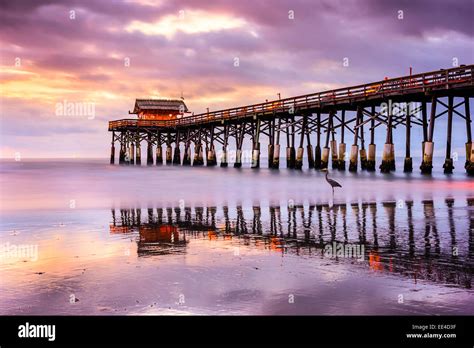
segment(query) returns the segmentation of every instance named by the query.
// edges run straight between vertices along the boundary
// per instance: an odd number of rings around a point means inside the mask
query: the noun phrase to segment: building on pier
[[[160,120],[158,121],[174,120],[178,118],[188,112],[188,108],[182,99],[136,99],[135,104],[133,111],[129,111],[129,114],[136,114],[139,120]]]

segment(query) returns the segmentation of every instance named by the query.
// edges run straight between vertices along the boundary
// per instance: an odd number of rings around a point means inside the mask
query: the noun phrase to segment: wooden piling
[[[135,154],[136,158],[135,159],[135,163],[137,166],[141,166],[141,146],[140,141],[138,138],[136,141],[136,150]]]
[[[433,140],[434,132],[434,126],[436,117],[436,113],[437,99],[434,95],[431,102],[431,111],[429,124],[428,141],[425,142],[424,148],[423,159],[422,163],[420,167],[422,174],[430,174],[432,171],[432,165],[434,146]]]
[[[111,152],[110,159],[110,164],[113,165],[114,165],[115,161],[115,132],[112,132]]]
[[[305,133],[307,124],[307,117],[308,116],[304,115],[302,121],[300,135],[300,139],[299,146],[296,153],[295,165],[295,169],[301,170],[303,166],[303,161],[304,149],[303,149]]]
[[[370,136],[370,143],[368,147],[368,154],[366,166],[366,170],[371,172],[375,171],[376,165],[376,154],[375,133],[375,105],[371,105],[371,109]]]
[[[135,146],[132,140],[130,143],[129,151],[130,164],[133,165],[135,164]]]
[[[362,107],[362,110],[360,114],[360,131],[361,147],[359,151],[360,161],[362,170],[366,170],[367,168],[367,155],[365,147],[364,128],[364,123],[363,125],[364,117],[364,112],[363,114],[364,109]]]
[[[120,137],[120,146],[119,159],[119,163],[120,165],[124,165],[125,163],[125,143],[124,132],[121,132]]]
[[[329,142],[330,140],[332,128],[332,122],[333,112],[331,111],[328,116],[326,131],[326,134],[325,145],[322,150],[321,163],[321,169],[325,169],[328,168],[330,152]]]
[[[268,168],[272,168],[273,164],[274,147],[275,135],[275,119],[268,121],[268,137],[269,141],[268,148],[268,159],[267,157]]]
[[[256,169],[260,167],[260,142],[259,142],[261,122],[258,118],[255,123],[253,136],[252,161],[251,168]]]
[[[153,150],[152,135],[149,133],[147,137],[147,165],[149,166],[153,165]]]
[[[180,136],[179,132],[177,132],[176,137],[175,145],[174,149],[172,165],[180,165],[181,163],[180,144],[179,138]]]
[[[315,153],[314,168],[317,169],[321,169],[321,149],[320,145],[321,139],[321,128],[320,130],[321,124],[321,113],[319,110],[317,113],[317,123],[316,127],[317,131],[316,136],[317,134],[317,143],[315,147]]]
[[[314,168],[314,158],[313,149],[311,143],[310,131],[310,127],[307,126],[306,129],[307,148],[308,167],[310,169]]]
[[[215,132],[215,127],[211,126],[210,132],[210,136],[209,147],[207,152],[206,165],[209,166],[216,166],[217,164],[216,154],[214,142]]]
[[[341,135],[339,147],[338,160],[337,166],[338,170],[344,171],[346,167],[345,161],[346,162],[345,156],[346,154],[345,133],[345,126],[346,128],[345,121],[345,114],[346,110],[342,110],[341,117]]]
[[[296,157],[294,145],[294,133],[295,129],[294,124],[294,117],[289,117],[291,118],[287,118],[287,145],[286,154],[287,168],[292,170],[295,166],[295,161]]]
[[[279,118],[278,121],[278,128],[276,129],[274,151],[272,160],[273,159],[271,168],[276,169],[280,168],[279,167],[280,161],[280,136],[281,122],[281,118]]]
[[[381,164],[379,168],[382,173],[390,173],[391,170],[394,170],[395,165],[394,162],[394,146],[392,140],[392,126],[393,118],[392,111],[393,113],[391,101],[389,101],[387,109],[387,122],[386,139],[383,150],[382,156],[382,160]]]
[[[406,151],[404,165],[404,172],[407,173],[412,172],[413,168],[411,154],[410,150],[411,146],[411,114],[410,103],[407,103],[405,108],[406,116],[405,124],[406,128]]]
[[[358,127],[360,120],[360,115],[362,112],[362,108],[360,105],[357,109],[356,121],[354,132],[354,139],[353,144],[351,147],[349,170],[351,172],[355,172],[357,171],[358,163],[358,137],[359,127]]]
[[[220,167],[228,167],[228,143],[229,131],[229,127],[226,125],[224,125],[223,135],[224,139],[223,142],[222,153],[220,161]]]
[[[472,141],[471,128],[470,102],[469,97],[464,97],[465,112],[466,130],[467,134],[466,151],[466,157],[465,166],[466,172],[470,175],[474,175],[474,145]]]
[[[234,168],[241,168],[242,166],[242,147],[244,138],[245,130],[245,123],[241,123],[241,124],[236,126],[236,133],[235,137],[236,141],[236,156],[234,164]]]
[[[454,103],[454,97],[449,95],[448,100],[448,109],[447,132],[447,136],[446,155],[445,162],[443,166],[445,175],[446,174],[451,174],[453,171],[454,167],[453,163],[453,159],[451,157],[451,152],[452,130],[452,126]]]

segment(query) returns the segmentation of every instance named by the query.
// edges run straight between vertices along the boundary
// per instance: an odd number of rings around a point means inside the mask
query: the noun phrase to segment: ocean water
[[[107,160],[29,160],[0,162],[0,314],[177,314],[322,314],[337,315],[370,314],[474,314],[474,296],[472,278],[474,247],[474,180],[465,175],[459,163],[453,175],[445,176],[438,164],[432,176],[420,175],[414,159],[415,173],[405,174],[399,170],[391,174],[330,171],[329,176],[341,183],[333,198],[323,173],[313,170],[276,170],[165,166],[139,167],[109,166]]]

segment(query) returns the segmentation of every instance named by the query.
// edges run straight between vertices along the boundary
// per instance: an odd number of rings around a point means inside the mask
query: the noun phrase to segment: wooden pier
[[[396,169],[393,130],[398,126],[405,127],[405,156],[403,170],[410,173],[413,169],[411,134],[412,127],[421,126],[423,131],[423,139],[420,149],[423,156],[420,166],[421,173],[431,173],[433,166],[435,122],[441,117],[447,117],[445,161],[443,167],[446,174],[452,173],[454,166],[451,150],[453,117],[460,117],[465,121],[466,131],[464,135],[466,152],[464,166],[467,173],[474,175],[474,149],[471,132],[470,98],[474,98],[474,64],[395,78],[366,84],[227,109],[186,116],[188,109],[181,100],[137,100],[133,114],[137,114],[139,119],[122,119],[109,122],[109,129],[112,133],[111,164],[115,164],[115,143],[119,142],[119,165],[141,165],[141,142],[147,142],[147,165],[175,164],[200,166],[204,165],[213,166],[218,164],[216,146],[221,146],[220,167],[227,167],[229,159],[228,149],[231,140],[235,142],[236,155],[233,166],[237,168],[242,166],[243,143],[246,136],[251,137],[252,151],[252,168],[260,168],[261,143],[262,135],[268,138],[268,167],[277,169],[280,165],[280,139],[286,139],[286,158],[287,168],[302,169],[305,154],[309,168],[320,169],[327,168],[331,164],[332,169],[345,170],[348,159],[348,171],[366,170],[375,171],[377,167],[375,135],[376,128],[383,132],[385,139],[379,170],[385,174]],[[152,115],[161,109],[157,117]],[[165,146],[165,158],[163,158],[163,146]],[[349,149],[349,159],[345,157]],[[314,146],[311,139],[316,139]]]

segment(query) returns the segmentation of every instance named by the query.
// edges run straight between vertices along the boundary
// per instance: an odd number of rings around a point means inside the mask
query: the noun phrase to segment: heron
[[[334,205],[334,188],[336,187],[340,187],[342,188],[341,184],[340,184],[336,181],[332,179],[328,178],[328,169],[326,168],[322,170],[326,173],[325,176],[326,181],[329,183],[332,189],[332,201]]]

